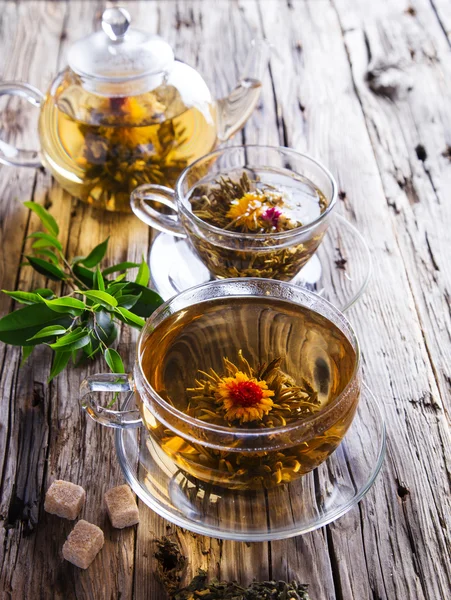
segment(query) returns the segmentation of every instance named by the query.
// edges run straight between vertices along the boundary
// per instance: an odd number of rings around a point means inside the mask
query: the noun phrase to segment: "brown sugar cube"
[[[133,493],[128,485],[122,485],[111,489],[106,492],[104,497],[108,514],[113,527],[118,528],[122,528],[137,524],[139,521],[139,512]]]
[[[85,569],[90,565],[104,544],[104,536],[103,532],[99,527],[84,520],[80,520],[76,524],[73,530],[72,530],[63,546],[62,552],[64,559],[70,562],[80,568]]]
[[[65,519],[75,520],[84,504],[86,495],[85,490],[80,486],[64,480],[55,480],[48,489],[45,497],[44,510],[49,513],[54,514]]]

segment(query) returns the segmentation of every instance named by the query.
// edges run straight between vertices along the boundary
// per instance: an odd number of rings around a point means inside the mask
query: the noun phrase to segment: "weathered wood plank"
[[[117,597],[118,593],[131,597],[133,565],[134,531],[118,532],[109,527],[102,504],[103,493],[109,487],[124,481],[116,461],[108,458],[115,455],[113,433],[96,427],[79,412],[77,390],[84,373],[76,369],[63,375],[53,384],[46,386],[45,380],[49,370],[49,354],[44,361],[32,359],[28,372],[18,373],[19,382],[30,381],[32,388],[23,390],[24,398],[16,394],[17,426],[13,430],[19,438],[19,450],[10,454],[12,475],[15,470],[21,483],[21,469],[28,467],[36,481],[36,486],[27,485],[26,492],[35,494],[21,506],[16,491],[23,491],[14,484],[9,514],[14,518],[8,531],[7,554],[5,564],[8,579],[6,589],[11,589],[13,597],[36,598],[51,580],[54,584],[54,597]],[[49,205],[62,230],[62,241],[71,254],[82,254],[111,233],[110,259],[118,261],[128,258],[134,260],[147,252],[148,230],[130,218],[101,214],[75,202],[46,176],[37,179],[33,200]],[[98,562],[98,568],[82,573],[61,560],[61,546],[72,525],[44,514],[42,510],[43,493],[54,478],[65,478],[83,484],[89,494],[84,517],[101,525],[106,535],[106,543]],[[43,5],[39,2],[18,5],[23,14],[18,24],[26,30],[36,18],[36,13],[52,18],[59,27],[51,48],[48,41],[51,28],[42,24],[42,39],[46,41],[45,51],[41,56],[41,63],[49,64],[48,57],[52,56],[56,62],[39,86],[45,89],[58,69],[64,66],[67,45],[90,30],[101,4],[85,3]],[[38,456],[40,468],[32,470],[33,451],[28,458],[20,436],[29,435],[30,421],[34,416],[41,428],[36,432],[35,453],[42,447]],[[27,538],[27,527],[23,523],[28,511],[28,504],[32,504],[33,517],[39,516],[40,526],[35,534]],[[29,270],[22,269],[20,285],[26,289],[31,285]],[[19,72],[7,76],[26,80],[31,78]],[[99,571],[114,573],[110,578],[99,577]],[[32,410],[27,405],[33,402],[33,385],[36,405]],[[14,211],[26,212],[15,202]],[[21,570],[13,570],[16,563],[23,565]],[[37,396],[36,388],[48,392]],[[57,9],[61,13],[56,19],[52,13]],[[103,367],[96,363],[91,372]],[[44,443],[39,444],[41,431]],[[27,408],[21,413],[21,403]],[[25,39],[33,40],[20,31]],[[18,260],[13,268],[17,273]],[[66,29],[67,21],[73,25]]]
[[[430,443],[432,439],[449,439],[448,427],[441,414],[437,416],[424,407],[420,417],[410,401],[425,392],[440,404],[431,362],[423,343],[421,327],[397,239],[386,225],[391,219],[359,100],[356,96],[338,20],[333,8],[326,2],[290,3],[284,10],[279,3],[263,2],[262,13],[266,35],[275,44],[282,59],[273,53],[273,73],[276,93],[289,144],[320,157],[335,173],[346,198],[341,207],[367,237],[377,266],[373,282],[367,294],[351,311],[364,350],[366,378],[375,393],[386,401],[385,408],[389,425],[389,453],[384,475],[360,507],[363,529],[358,523],[359,517],[354,511],[330,527],[335,557],[338,594],[367,597],[371,592],[379,597],[428,598],[440,597],[447,584],[447,577],[436,573],[435,565],[438,560],[449,561],[443,531],[433,525],[449,514],[449,507],[434,507],[434,497],[438,493],[445,498],[448,493],[446,461],[441,450]],[[426,534],[434,547],[434,555],[423,551],[422,541],[416,544],[411,535],[412,527],[417,531],[427,523],[431,524]],[[398,484],[406,480],[411,493],[403,496],[404,502],[398,497]],[[354,552],[356,529],[362,538],[364,551]],[[288,22],[305,24],[304,28],[285,28]],[[418,457],[413,459],[408,444],[413,444]],[[433,492],[427,481],[433,469]],[[297,70],[297,86],[289,75]],[[424,419],[428,423],[426,435],[420,423]],[[398,339],[393,339],[393,330],[402,332]],[[382,10],[379,2],[373,10]],[[384,523],[392,523],[391,531]]]
[[[450,433],[446,413],[450,406],[449,348],[451,324],[449,291],[451,284],[451,272],[448,257],[450,208],[446,198],[451,176],[451,167],[445,155],[451,132],[450,92],[445,82],[450,77],[449,46],[428,2],[416,2],[414,14],[403,13],[403,3],[392,3],[376,14],[338,0],[337,7],[345,30],[353,23],[354,31],[344,34],[353,67],[353,75],[362,104],[392,215],[398,243],[406,269],[441,401],[426,391],[410,400],[416,412],[418,427],[422,416],[440,425],[434,451],[442,458],[428,478],[437,513],[429,515],[426,531],[435,530],[437,542],[432,551],[432,559],[449,561],[451,541],[447,528],[443,526],[450,512]],[[366,83],[371,70],[389,78],[395,94],[394,103],[377,92],[377,77],[374,90]],[[437,576],[437,588],[433,593],[425,582],[427,593],[446,597],[451,589],[449,566],[445,577]],[[425,567],[420,563],[418,567],[420,577],[429,582],[430,574],[421,570]],[[435,475],[442,472],[445,485],[442,489]],[[403,505],[407,518],[411,519],[409,501]],[[422,444],[430,446],[431,440],[425,439]],[[438,488],[441,501],[436,502]],[[406,475],[404,484],[410,487]]]
[[[447,37],[451,47],[451,8],[449,3],[445,0],[430,0],[431,6],[435,13],[443,32]],[[417,11],[414,6],[412,6],[413,10],[410,11],[410,13]]]
[[[18,377],[20,354],[19,348],[1,347],[0,356],[2,363],[1,410],[3,423],[0,432],[0,459],[2,463],[1,498],[1,586],[7,593],[16,589],[19,596],[24,589],[26,578],[22,572],[16,587],[14,566],[19,562],[22,549],[21,538],[35,529],[38,516],[40,491],[44,467],[49,430],[47,418],[48,406],[48,393],[45,389],[45,375],[48,371],[48,355],[40,352],[34,359],[35,377],[30,367]],[[23,7],[8,2],[2,15],[1,55],[5,57],[2,67],[2,77],[27,80],[36,85],[43,86],[56,67],[55,58],[51,59],[52,48],[58,45],[64,7],[60,6],[41,12],[37,6]],[[2,245],[1,276],[3,288],[14,289],[18,283],[28,286],[38,280],[33,274],[20,272],[19,267],[25,233],[30,223],[28,212],[20,206],[20,200],[30,200],[33,196],[38,176],[33,170],[2,168],[1,188],[2,206]],[[7,103],[7,118],[2,123],[2,135],[8,134],[7,128],[12,127],[10,141],[29,148],[38,146],[37,134],[26,130],[36,120],[28,117],[34,109],[15,102]],[[38,43],[27,36],[30,21],[48,32]],[[13,303],[4,295],[0,300],[2,313],[10,310]]]

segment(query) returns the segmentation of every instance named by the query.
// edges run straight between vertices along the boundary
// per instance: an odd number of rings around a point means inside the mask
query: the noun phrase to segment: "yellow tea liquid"
[[[326,318],[305,307],[283,301],[250,297],[239,297],[207,301],[182,310],[166,319],[149,336],[142,349],[142,367],[147,380],[158,394],[177,409],[204,421],[236,429],[263,429],[268,426],[299,423],[324,409],[343,391],[353,376],[357,360],[355,350],[343,332]],[[166,453],[185,471],[204,481],[228,487],[241,488],[269,487],[292,480],[312,470],[327,458],[338,446],[351,423],[359,398],[359,386],[357,382],[347,399],[333,417],[322,419],[305,442],[290,445],[285,435],[284,441],[289,447],[262,452],[231,449],[226,452],[208,448],[200,439],[198,444],[190,442],[157,422],[151,414],[141,406],[141,411],[151,436]],[[199,389],[216,377],[216,390],[230,373],[226,373],[224,358],[241,371],[247,369],[241,355],[256,373],[260,366],[281,358],[278,376],[286,382],[272,397],[274,405],[262,419],[243,421],[224,418],[223,400],[208,402],[198,400]],[[283,409],[291,390],[309,396],[305,402],[291,404],[291,409]],[[260,382],[266,378],[268,391],[277,387],[272,379],[260,370]],[[274,446],[279,444],[281,434],[274,434]],[[231,386],[235,385],[232,376],[228,381]]]
[[[210,225],[236,235],[227,237],[200,234],[198,225],[182,215],[183,223],[189,234],[189,240],[205,265],[218,278],[258,277],[288,281],[294,278],[316,251],[326,231],[327,221],[317,222],[330,203],[324,194],[306,177],[279,169],[261,166],[253,168],[225,170],[211,181],[206,178],[191,191],[190,198],[193,214]],[[282,240],[274,239],[274,234],[290,232],[290,236]],[[300,233],[300,228],[310,224],[312,228]],[[246,234],[243,238],[236,234]]]
[[[188,163],[211,150],[216,143],[216,129],[209,107],[203,113],[195,108],[185,109],[181,102],[173,102],[173,116],[163,121],[160,112],[165,106],[149,94],[128,98],[102,98],[80,92],[78,86],[69,86],[57,94],[57,101],[49,94],[41,111],[40,124],[40,134],[43,159],[61,185],[73,195],[96,207],[116,211],[129,211],[130,194],[139,184],[152,183],[173,187],[178,176]]]

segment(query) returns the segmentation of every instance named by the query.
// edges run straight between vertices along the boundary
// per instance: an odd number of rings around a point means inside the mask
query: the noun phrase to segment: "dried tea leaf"
[[[180,550],[179,546],[176,542],[165,536],[160,539],[156,540],[157,550],[155,554],[157,561],[157,568],[156,572],[158,577],[163,585],[169,597],[172,599],[179,589],[186,566],[187,560]]]
[[[169,600],[296,600],[310,600],[308,593],[308,586],[295,581],[290,582],[282,581],[255,581],[245,588],[234,581],[228,582],[215,579],[208,581],[206,572],[200,569],[197,574],[188,585],[182,588],[180,586],[187,563],[187,559],[181,552],[178,544],[167,537],[155,541],[158,549],[155,555],[157,562],[157,574],[165,589]]]

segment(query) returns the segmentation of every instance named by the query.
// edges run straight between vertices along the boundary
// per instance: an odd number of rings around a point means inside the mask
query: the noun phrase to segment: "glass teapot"
[[[253,43],[240,80],[228,97],[216,101],[198,71],[174,58],[173,48],[160,37],[130,28],[130,15],[125,9],[116,7],[105,10],[102,17],[102,29],[74,43],[69,50],[68,60],[69,66],[55,78],[46,96],[31,85],[13,82],[0,84],[0,95],[18,95],[40,108],[39,131],[41,152],[22,150],[0,141],[0,162],[8,165],[37,167],[43,164],[69,193],[94,206],[115,211],[129,211],[130,194],[139,184],[150,183],[172,187],[180,173],[189,163],[212,150],[215,145],[228,139],[243,126],[255,107],[260,94],[261,78],[267,63],[267,45],[263,40]]]

